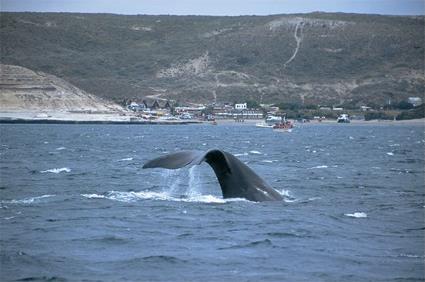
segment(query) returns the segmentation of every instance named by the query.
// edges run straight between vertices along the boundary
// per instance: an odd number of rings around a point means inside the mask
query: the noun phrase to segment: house
[[[408,99],[408,103],[409,103],[416,107],[417,106],[421,105],[423,102],[422,103],[422,98],[418,97],[409,97]]]
[[[160,109],[161,108],[157,100],[155,100],[150,108],[156,110],[156,109]]]
[[[181,107],[175,107],[175,109],[174,109],[177,114],[189,114],[195,116],[200,116],[201,114],[206,108],[205,106],[191,107],[179,106]]]
[[[246,110],[247,108],[247,103],[241,103],[239,104],[235,104],[235,109],[238,110]]]
[[[137,112],[142,111],[147,109],[146,105],[144,103],[140,104],[137,103],[133,101],[134,102],[131,102],[128,106],[127,104],[127,109],[132,111]]]
[[[280,111],[279,107],[275,106],[274,106],[271,104],[260,104],[260,106],[266,110],[269,114],[275,114]]]
[[[145,106],[145,108],[148,108],[154,110],[162,109],[163,110],[169,110],[171,109],[171,105],[169,101],[167,100],[160,100],[162,101],[154,100],[154,101],[149,103],[147,100],[143,100],[142,102]]]

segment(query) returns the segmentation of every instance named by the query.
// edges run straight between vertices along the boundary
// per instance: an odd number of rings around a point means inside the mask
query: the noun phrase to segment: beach
[[[207,123],[213,123],[210,121],[204,121],[196,119],[188,120],[169,120],[160,118],[151,120],[143,119],[135,115],[131,112],[82,112],[52,111],[0,111],[0,123],[81,123],[94,124],[98,123],[103,124],[180,124]],[[350,124],[361,125],[389,125],[393,124],[420,125],[425,125],[425,118],[420,119],[404,120],[351,120]],[[265,119],[247,119],[242,122],[237,122],[232,119],[216,119],[217,125],[253,126],[259,123],[263,123]],[[300,122],[289,119],[294,122],[295,126],[306,126],[332,124],[337,123],[336,120],[324,120],[320,121],[314,120],[307,122]]]

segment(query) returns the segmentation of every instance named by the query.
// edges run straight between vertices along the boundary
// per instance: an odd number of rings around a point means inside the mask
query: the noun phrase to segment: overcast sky
[[[161,14],[184,15],[263,15],[289,13],[304,13],[316,11],[335,12],[379,14],[396,15],[424,15],[425,11],[424,4],[425,0],[292,0],[294,1],[286,0],[0,0],[0,4],[1,11],[24,11],[47,12],[72,12],[95,13],[138,14],[147,14],[156,15]]]

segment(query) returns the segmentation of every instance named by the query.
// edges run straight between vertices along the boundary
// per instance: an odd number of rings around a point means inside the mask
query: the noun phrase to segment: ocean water
[[[289,134],[251,126],[199,125],[177,126],[115,125],[0,125],[0,276],[2,281],[280,281],[424,281],[424,195],[424,125],[371,125],[335,124],[298,126]],[[142,165],[148,160],[177,150],[219,148],[235,154],[284,196],[285,201],[256,203],[240,199],[222,199],[220,188],[212,170],[207,164],[176,170],[155,169],[143,170]]]

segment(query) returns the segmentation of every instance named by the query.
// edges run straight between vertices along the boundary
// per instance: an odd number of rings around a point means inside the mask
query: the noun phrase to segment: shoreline
[[[105,124],[128,125],[132,125],[130,124],[139,125],[178,125],[199,124],[203,122],[197,121],[123,121],[103,120],[105,121],[99,120],[67,120],[45,119],[0,119],[0,124]]]
[[[340,124],[341,126],[346,125],[344,126],[357,125],[401,125],[405,124],[412,125],[425,125],[425,118],[420,119],[404,120],[371,120],[367,121],[363,120],[352,120],[350,123]],[[260,123],[264,122],[264,119],[248,120],[243,121],[245,122],[236,122],[233,120],[226,119],[220,120],[216,120],[218,125],[225,125],[248,126],[255,126],[256,123]],[[324,120],[320,122],[315,120],[303,123],[294,121],[294,126],[312,126],[329,125],[338,124],[336,120]],[[288,119],[292,121],[292,119]]]
[[[161,125],[194,124],[201,123],[200,121],[194,120],[160,120],[162,119],[152,120],[142,119],[127,113],[124,114],[119,112],[99,113],[73,113],[56,111],[58,112],[48,112],[44,111],[38,112],[0,112],[0,124],[129,124],[152,125],[157,124]]]
[[[169,121],[165,120],[94,120],[49,119],[35,119],[13,118],[0,118],[0,124],[93,124],[93,125],[97,124],[132,125],[180,125],[203,124],[213,124],[209,121],[191,120],[173,120]],[[353,121],[347,124],[341,124],[341,126],[345,126],[362,125],[366,126],[371,125],[410,125],[425,126],[425,119],[416,119],[412,120],[402,120],[394,121],[382,120],[360,121]],[[243,122],[236,122],[233,120],[217,120],[217,126],[255,126],[256,123],[263,122],[263,120],[251,120]],[[294,122],[295,127],[314,126],[335,125],[339,124],[335,121],[324,121],[320,122],[315,121],[306,123]]]
[[[212,121],[192,120],[167,120],[163,119],[149,120],[140,119],[130,114],[125,114],[117,112],[103,113],[78,113],[62,112],[58,111],[54,112],[26,112],[0,111],[0,124],[119,124],[128,125],[132,124],[137,125],[177,125],[200,124],[212,124]],[[368,121],[362,120],[353,120],[347,124],[340,124],[345,126],[356,125],[425,125],[425,118],[420,119],[404,120],[372,120]],[[216,119],[217,125],[236,126],[254,126],[258,123],[263,123],[265,119],[248,119],[241,122],[237,122],[232,119]],[[303,123],[294,121],[295,127],[306,126],[316,126],[337,124],[336,120],[325,120],[321,121],[312,120],[312,121]]]

